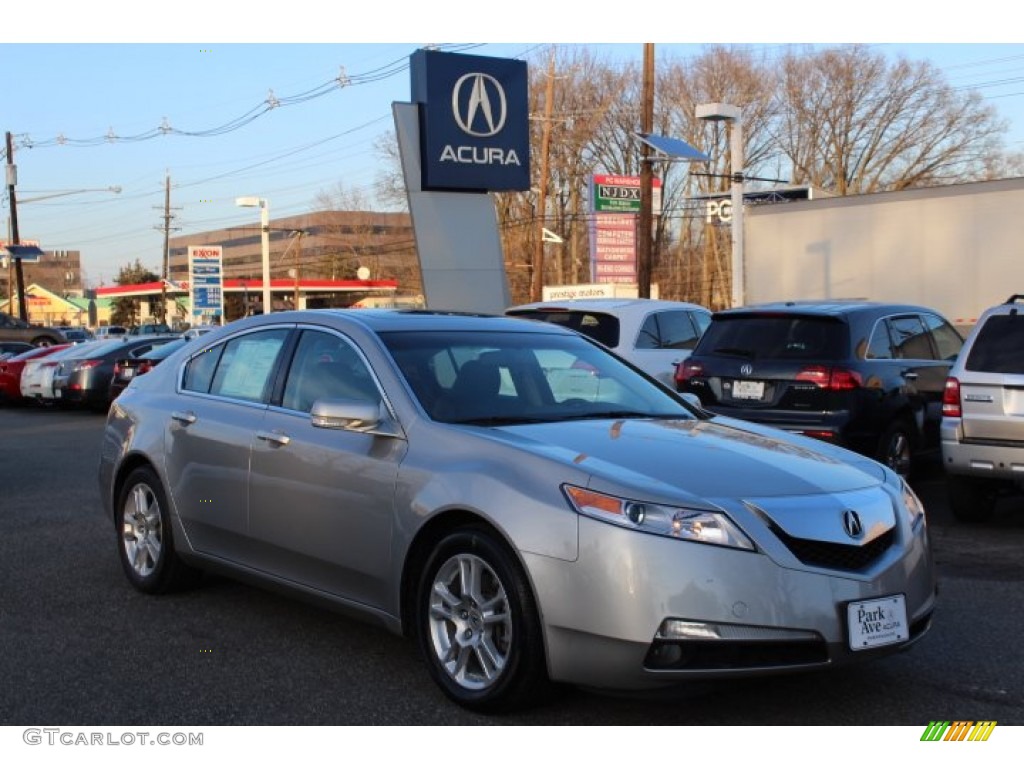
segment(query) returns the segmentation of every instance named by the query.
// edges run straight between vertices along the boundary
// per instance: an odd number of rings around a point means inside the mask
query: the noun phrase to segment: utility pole
[[[541,301],[544,276],[544,231],[548,178],[554,90],[555,48],[552,47],[549,60],[545,98],[545,114],[542,127],[541,162],[537,203],[537,231],[536,235],[531,286],[531,301]]]
[[[161,228],[164,234],[162,279],[160,317],[161,321],[166,323],[167,291],[168,282],[170,278],[170,260],[169,235],[172,228],[170,224],[174,216],[171,212],[170,199],[170,176],[168,171],[165,178],[165,198],[163,210],[163,224]]]
[[[10,206],[10,218],[11,244],[15,246],[20,244],[17,214],[15,186],[17,181],[17,170],[13,160],[13,139],[10,131],[6,132],[7,176],[8,193]],[[18,298],[19,318],[27,323],[28,319],[25,297],[24,277],[21,257],[12,255],[14,261]]]
[[[640,298],[650,298],[651,292],[653,203],[653,174],[650,145],[642,141],[642,156],[640,180],[640,210],[638,218],[637,249],[637,271],[638,293]],[[654,44],[646,43],[643,50],[643,69],[641,123],[641,133],[645,136],[653,133],[654,95]]]

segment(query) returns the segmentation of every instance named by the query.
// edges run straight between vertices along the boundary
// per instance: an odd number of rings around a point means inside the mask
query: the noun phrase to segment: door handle
[[[280,432],[276,431],[270,432],[261,430],[256,433],[256,437],[261,440],[280,446],[286,445],[290,443],[290,437]]]
[[[184,411],[175,411],[171,413],[171,418],[186,426],[195,422],[197,417],[192,411],[182,412]]]

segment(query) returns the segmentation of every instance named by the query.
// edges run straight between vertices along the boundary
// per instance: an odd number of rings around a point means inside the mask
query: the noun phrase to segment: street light
[[[731,266],[732,270],[732,282],[731,299],[733,307],[741,306],[745,303],[744,290],[743,193],[743,172],[744,156],[742,129],[742,110],[737,106],[721,103],[709,103],[696,106],[696,118],[707,121],[723,121],[729,123],[730,133],[731,178],[731,205],[732,209],[731,228],[732,252]]]
[[[262,276],[263,286],[263,314],[269,314],[272,310],[271,286],[270,277],[269,220],[269,207],[267,199],[254,196],[236,197],[236,205],[240,207],[260,207],[261,213]]]

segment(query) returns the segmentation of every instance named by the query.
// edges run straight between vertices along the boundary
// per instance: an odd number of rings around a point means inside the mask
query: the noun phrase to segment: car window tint
[[[209,393],[218,361],[225,345],[221,344],[215,347],[205,349],[189,361],[186,367],[183,388],[192,392]]]
[[[938,357],[943,360],[952,361],[956,358],[964,341],[959,333],[946,321],[939,316],[923,312],[922,317],[927,328],[931,331],[934,343],[938,350]]]
[[[843,359],[848,353],[847,327],[845,323],[829,317],[794,315],[743,315],[715,318],[697,347],[700,354],[718,354],[753,359],[796,360],[823,359]]]
[[[660,348],[669,349],[683,349],[692,350],[698,341],[700,334],[691,319],[691,313],[687,311],[668,311],[657,313],[660,335]]]
[[[921,319],[916,315],[910,315],[890,318],[889,323],[893,339],[893,349],[894,357],[898,359],[905,359],[922,360],[935,359],[935,353],[932,347],[929,335]]]
[[[285,329],[274,329],[243,335],[227,342],[216,369],[209,393],[223,396],[257,402],[264,400],[268,390],[268,385],[275,363],[289,331]]]
[[[1009,374],[1024,374],[1024,316],[1015,315],[994,315],[988,318],[978,332],[964,365],[967,370]]]
[[[288,373],[283,395],[282,407],[309,413],[314,402],[323,399],[339,399],[379,401],[380,394],[368,369],[357,351],[341,337],[320,331],[304,330],[301,336]]]
[[[893,355],[890,337],[887,323],[884,320],[876,323],[867,347],[864,357],[867,359],[891,359]]]
[[[588,336],[609,347],[615,348],[619,343],[620,335],[620,324],[618,318],[612,315],[596,312],[573,310],[522,310],[509,314],[513,316],[537,320],[563,326]]]

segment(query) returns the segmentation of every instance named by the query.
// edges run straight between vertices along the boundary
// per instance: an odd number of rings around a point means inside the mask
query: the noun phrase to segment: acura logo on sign
[[[452,95],[452,109],[456,123],[463,132],[471,136],[484,138],[496,135],[504,126],[507,115],[507,106],[505,92],[498,80],[490,75],[482,73],[468,73],[459,78],[454,85]]]
[[[842,513],[843,521],[843,526],[846,532],[850,537],[855,539],[860,538],[863,534],[863,525],[858,513],[853,510],[846,510]]]
[[[745,376],[750,376],[753,372],[753,368],[751,364],[743,364],[740,369],[741,374]]]

